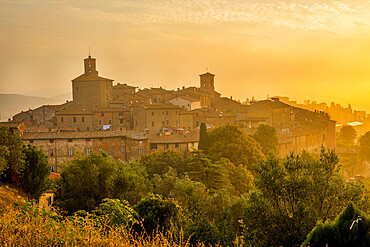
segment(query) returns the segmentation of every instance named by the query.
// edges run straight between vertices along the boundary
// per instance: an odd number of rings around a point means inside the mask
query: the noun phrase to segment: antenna
[[[208,68],[207,66],[206,71],[208,74]]]
[[[89,57],[91,57],[90,48],[90,43],[89,46]]]

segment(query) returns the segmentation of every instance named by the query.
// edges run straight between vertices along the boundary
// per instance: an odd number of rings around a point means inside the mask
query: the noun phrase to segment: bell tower
[[[91,57],[89,54],[88,58],[84,59],[84,64],[85,74],[94,75],[98,75],[98,71],[96,69],[96,59]]]
[[[200,77],[200,89],[202,89],[209,92],[213,92],[215,90],[214,87],[214,77],[215,75],[208,72],[204,74],[201,74]]]

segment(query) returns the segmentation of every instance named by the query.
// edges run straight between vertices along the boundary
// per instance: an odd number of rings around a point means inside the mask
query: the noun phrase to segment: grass
[[[63,217],[60,213],[56,212],[47,213],[43,208],[31,203],[25,203],[17,207],[10,205],[0,211],[0,246],[95,246],[125,246],[150,247],[148,246],[168,247],[172,246],[177,247],[186,247],[191,246],[188,242],[181,239],[175,242],[172,238],[159,233],[150,238],[138,237],[131,233],[130,230],[123,227],[118,227],[112,228],[103,222],[98,222],[91,218],[84,218],[75,216],[71,217]],[[204,246],[201,242],[195,246],[201,247]],[[240,246],[240,243],[235,245]]]

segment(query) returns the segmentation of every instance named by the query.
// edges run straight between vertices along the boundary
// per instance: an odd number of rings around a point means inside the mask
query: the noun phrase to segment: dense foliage
[[[368,132],[367,132],[362,136],[360,137],[359,142],[360,153],[361,157],[365,160],[370,161],[370,131]]]
[[[358,247],[365,247],[370,246],[370,217],[366,214],[355,207],[352,202],[348,204],[348,205],[340,214],[334,221],[330,221],[323,223],[321,220],[308,236],[305,242],[300,246],[304,247],[308,246],[315,247],[327,246]]]
[[[22,170],[23,170],[24,166],[24,154],[22,153],[22,149],[23,143],[19,136],[12,133],[10,129],[5,127],[0,127],[0,170],[1,180],[9,182],[13,173],[19,175]]]
[[[183,156],[173,151],[165,150],[143,156],[141,160],[126,162],[115,160],[104,152],[98,154],[93,152],[89,155],[79,155],[63,167],[62,177],[57,188],[57,197],[54,206],[59,207],[64,213],[32,211],[28,205],[25,209],[11,209],[11,213],[20,218],[16,229],[29,240],[31,235],[37,233],[35,224],[41,224],[38,233],[43,233],[32,244],[39,245],[112,245],[111,239],[124,246],[140,245],[137,241],[153,246],[193,246],[201,243],[205,245],[243,246],[299,246],[314,227],[317,221],[333,220],[351,200],[364,212],[370,211],[368,193],[360,182],[347,183],[339,174],[338,156],[332,151],[323,149],[317,158],[306,152],[280,157],[272,150],[266,158],[261,151],[261,146],[251,137],[235,126],[223,126],[210,131],[205,131],[206,141],[203,150],[193,150]],[[37,199],[44,189],[48,172],[45,154],[34,147],[29,146],[23,148],[19,154],[22,158],[23,166],[20,175],[25,189]],[[7,220],[0,214],[0,230],[5,234],[11,232],[5,222],[14,227],[16,221]],[[16,231],[9,240],[0,239],[1,243],[24,244],[15,238],[20,236]],[[7,162],[9,146],[3,145],[0,162]],[[61,232],[57,236],[54,231]]]
[[[49,176],[51,171],[50,166],[48,163],[47,158],[43,151],[39,149],[34,146],[29,145],[23,147],[22,151],[25,156],[24,168],[21,172],[20,177],[20,181],[22,185],[23,190],[29,194],[31,198],[38,200],[44,192],[48,189],[50,185]]]
[[[355,128],[349,125],[346,125],[342,127],[339,134],[339,142],[345,144],[349,145],[354,144],[354,140],[355,140],[357,134]]]
[[[276,130],[274,127],[264,124],[260,124],[257,128],[257,129],[255,133],[252,137],[259,143],[262,149],[262,153],[267,156],[269,153],[278,154],[279,152],[279,142]]]

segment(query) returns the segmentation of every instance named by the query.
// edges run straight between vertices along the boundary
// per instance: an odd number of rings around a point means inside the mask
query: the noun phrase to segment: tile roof
[[[58,113],[57,111],[57,115],[92,115],[93,113],[92,109],[91,108],[83,107],[72,107],[74,108],[69,108],[61,109]]]
[[[20,139],[27,140],[33,140],[54,139],[68,139],[99,138],[122,137],[127,137],[131,139],[143,140],[148,139],[148,136],[141,132],[134,131],[130,130],[124,130],[120,131],[86,131],[64,132],[57,132],[37,133],[33,132],[33,133],[29,132],[25,133]]]
[[[263,100],[259,101],[252,104],[264,104],[272,108],[273,109],[287,108],[291,108],[291,106],[280,101],[276,100]]]
[[[115,85],[114,84],[113,88],[119,88],[134,89],[138,87],[128,85],[125,83],[123,84],[119,83]]]
[[[199,140],[199,132],[197,131],[192,131],[192,132],[181,134],[162,135],[158,135],[152,136],[151,137],[149,141],[154,144],[171,143],[181,143],[198,142]]]
[[[72,82],[75,81],[103,81],[101,80],[108,81],[106,80],[110,81],[114,81],[112,79],[101,77],[97,75],[89,74],[83,74],[81,75],[76,78],[72,80]]]

